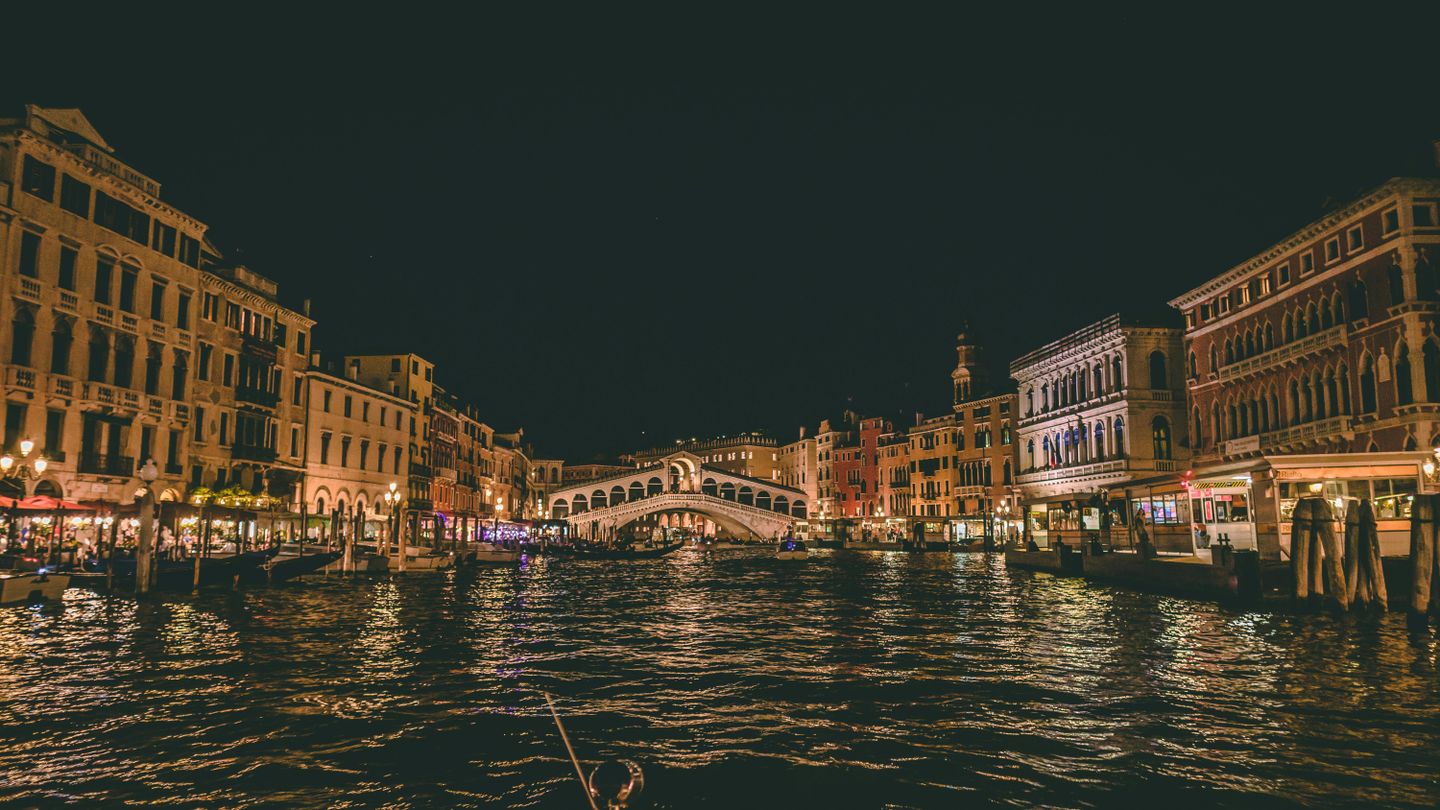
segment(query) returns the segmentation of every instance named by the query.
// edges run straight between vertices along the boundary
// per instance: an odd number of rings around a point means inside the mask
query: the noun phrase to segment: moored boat
[[[578,559],[628,560],[661,558],[675,551],[683,546],[683,542],[678,542],[658,547],[631,547],[608,549],[604,548],[586,549],[576,548],[571,556]]]
[[[522,552],[518,549],[514,549],[487,542],[476,542],[471,544],[467,553],[470,560],[477,563],[506,563],[518,561]]]
[[[806,546],[802,541],[788,537],[779,543],[776,553],[776,558],[782,560],[803,560],[808,558],[808,550]]]
[[[32,603],[42,601],[59,601],[70,584],[71,577],[67,574],[42,571],[40,572],[15,572],[0,574],[0,604],[11,604]]]

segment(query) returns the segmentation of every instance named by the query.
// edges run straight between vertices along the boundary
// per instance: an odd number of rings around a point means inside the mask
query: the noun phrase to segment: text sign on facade
[[[1260,437],[1256,435],[1238,439],[1228,440],[1225,445],[1225,455],[1230,456],[1260,451]]]

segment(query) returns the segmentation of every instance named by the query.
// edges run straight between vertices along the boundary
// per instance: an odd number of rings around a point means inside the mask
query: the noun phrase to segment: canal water
[[[584,807],[584,801],[539,693],[554,693],[581,758],[630,757],[644,765],[652,808],[937,808],[996,804],[1115,808],[1147,799],[1222,806],[1363,804],[1432,807],[1440,800],[1440,679],[1434,635],[1408,633],[1402,616],[1356,618],[1253,613],[1006,569],[1002,560],[981,555],[817,554],[807,561],[782,563],[757,552],[620,563],[539,560],[517,567],[351,581],[339,579],[143,604],[75,592],[62,606],[0,610],[0,806],[160,804],[181,807]]]

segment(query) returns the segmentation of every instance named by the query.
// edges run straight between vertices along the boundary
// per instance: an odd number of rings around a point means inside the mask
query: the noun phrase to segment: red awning
[[[51,512],[56,511],[93,511],[92,509],[81,504],[67,501],[44,495],[35,495],[24,499],[15,504],[16,508],[23,511]]]

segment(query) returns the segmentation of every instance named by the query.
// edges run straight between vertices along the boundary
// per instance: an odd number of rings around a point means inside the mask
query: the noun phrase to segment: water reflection
[[[1133,792],[1244,805],[1266,798],[1320,805],[1347,802],[1433,806],[1440,767],[1440,691],[1434,636],[1408,633],[1400,616],[1334,617],[1241,612],[1030,573],[1009,573],[996,557],[859,553],[818,554],[799,566],[757,552],[624,564],[538,559],[522,565],[368,580],[320,579],[302,586],[137,603],[72,592],[62,607],[0,610],[0,801],[28,806],[62,801],[223,806],[468,806],[574,808],[579,798],[537,690],[557,693],[576,741],[587,756],[630,756],[645,762],[658,807],[934,807],[975,800],[1066,806],[1105,804]]]

